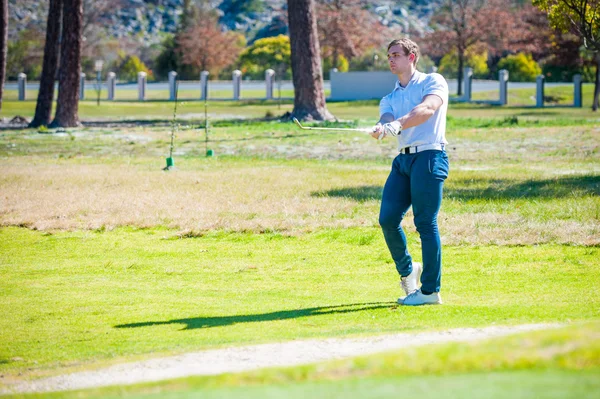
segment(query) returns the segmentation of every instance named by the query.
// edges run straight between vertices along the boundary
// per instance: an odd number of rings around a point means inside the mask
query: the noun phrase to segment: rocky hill
[[[109,36],[119,38],[129,36],[135,36],[141,41],[147,44],[159,42],[163,33],[174,32],[182,12],[184,0],[111,0],[115,6],[96,18],[102,18],[102,24]],[[277,34],[284,28],[285,19],[277,18],[286,7],[286,0],[259,0],[251,1],[229,0],[208,0],[211,7],[220,12],[220,21],[226,29],[243,32],[250,42],[257,36],[266,36],[274,29]],[[365,3],[384,25],[397,28],[401,31],[427,31],[430,16],[441,0],[416,0],[410,1],[370,0]],[[47,2],[38,0],[9,0],[9,35],[12,39],[23,29],[33,27],[43,31],[47,14]],[[84,10],[88,11],[98,5],[98,0],[84,0]],[[248,12],[243,12],[248,3],[255,3],[259,6]],[[270,25],[278,25],[275,29]]]

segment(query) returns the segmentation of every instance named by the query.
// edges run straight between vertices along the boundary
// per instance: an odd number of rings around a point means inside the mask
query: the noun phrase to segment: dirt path
[[[215,375],[225,373],[239,372],[268,367],[290,366],[355,356],[438,343],[474,341],[528,331],[555,328],[557,324],[532,324],[508,327],[496,326],[481,328],[461,328],[438,332],[406,333],[363,338],[294,341],[282,343],[267,344],[211,350],[117,365],[94,371],[81,372],[19,383],[3,388],[0,393],[63,391],[113,385],[120,385],[162,380],[197,375]]]

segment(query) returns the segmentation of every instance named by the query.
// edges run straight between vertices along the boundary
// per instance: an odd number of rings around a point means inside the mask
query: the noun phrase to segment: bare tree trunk
[[[289,28],[293,82],[295,91],[294,100],[294,109],[291,116],[302,120],[335,120],[326,107],[324,93],[319,41],[317,31],[316,18],[314,0],[287,0],[288,8]]]
[[[44,51],[43,66],[38,95],[35,115],[28,127],[34,127],[45,126],[50,123],[54,96],[55,78],[58,65],[58,54],[60,46],[59,40],[62,12],[62,0],[50,0],[46,31],[46,39]]]
[[[80,60],[81,58],[81,47],[83,16],[82,0],[63,0],[62,36],[60,54],[59,87],[56,112],[54,121],[49,125],[52,127],[73,127],[79,125],[78,113],[79,91],[79,82],[81,70]]]
[[[2,104],[4,85],[5,78],[6,72],[7,48],[8,36],[8,0],[0,0],[0,111],[2,108]]]
[[[596,54],[595,58],[596,64],[595,83],[594,96],[592,105],[592,109],[593,111],[597,111],[599,106],[600,96],[600,52]]]

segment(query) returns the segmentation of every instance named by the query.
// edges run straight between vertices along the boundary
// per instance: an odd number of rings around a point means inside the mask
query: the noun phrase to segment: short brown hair
[[[389,50],[392,46],[399,45],[402,47],[406,55],[414,54],[415,56],[413,63],[416,67],[418,61],[420,57],[420,51],[419,47],[416,43],[411,40],[407,38],[402,38],[400,39],[396,39],[389,43],[387,50],[389,53]]]

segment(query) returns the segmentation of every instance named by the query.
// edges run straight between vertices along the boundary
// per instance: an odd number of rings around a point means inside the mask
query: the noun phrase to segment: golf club
[[[312,127],[302,126],[298,119],[294,118],[293,119],[294,123],[300,128],[304,130],[319,130],[340,131],[347,131],[360,132],[367,133],[371,134],[372,130],[371,128],[336,128],[316,127]]]

